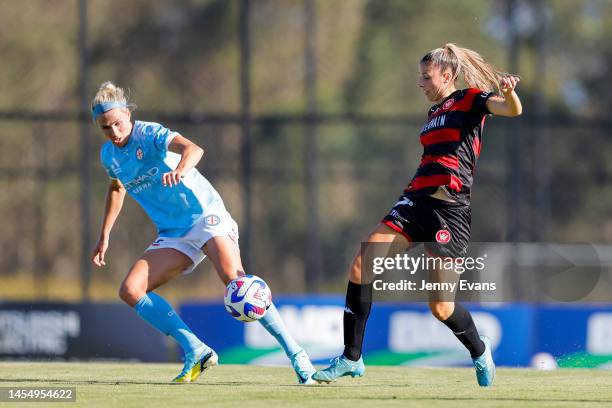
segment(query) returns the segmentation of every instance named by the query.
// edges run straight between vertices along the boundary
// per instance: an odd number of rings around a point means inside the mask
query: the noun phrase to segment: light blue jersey
[[[178,133],[156,123],[136,121],[127,144],[121,148],[108,141],[102,146],[100,156],[102,164],[111,178],[120,180],[130,195],[140,204],[156,226],[160,236],[179,237],[188,232],[205,213],[207,206],[224,206],[221,197],[213,187],[197,169],[190,170],[178,185],[171,187],[162,185],[162,175],[175,169],[180,161],[181,156],[168,150],[169,143]]]

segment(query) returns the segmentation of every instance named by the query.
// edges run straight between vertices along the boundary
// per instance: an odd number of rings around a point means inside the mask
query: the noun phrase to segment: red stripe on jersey
[[[461,141],[461,134],[460,129],[455,129],[443,128],[436,130],[430,131],[420,136],[420,141],[423,146],[428,146],[433,144],[453,142],[457,142]]]
[[[477,158],[480,154],[481,150],[481,144],[480,140],[478,136],[476,136],[473,141],[473,149],[476,156]]]
[[[428,187],[441,186],[448,186],[452,189],[456,191],[460,191],[463,184],[459,178],[453,175],[449,174],[444,174],[440,175],[424,176],[415,177],[410,184],[408,188],[412,187],[411,191],[417,190]]]
[[[445,155],[424,155],[421,160],[420,166],[430,163],[439,163],[445,167],[454,169],[458,169],[459,165],[457,156]]]
[[[479,89],[471,88],[467,90],[464,96],[461,100],[455,102],[455,104],[451,107],[450,111],[462,111],[467,112],[471,110],[474,98],[481,92]]]
[[[469,112],[472,108],[473,103],[475,96],[481,92],[479,89],[471,88],[467,89],[462,98],[458,100],[454,99],[450,99],[443,104],[440,105],[429,117],[430,120],[442,114],[455,111],[456,112]],[[447,108],[443,107],[450,102],[450,106]]]

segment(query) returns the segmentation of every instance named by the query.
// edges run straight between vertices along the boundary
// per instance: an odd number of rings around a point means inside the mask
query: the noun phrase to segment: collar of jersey
[[[431,109],[432,111],[436,109],[443,104],[448,100],[454,97],[458,92],[463,91],[459,89],[458,89],[446,97],[440,102],[434,105]]]

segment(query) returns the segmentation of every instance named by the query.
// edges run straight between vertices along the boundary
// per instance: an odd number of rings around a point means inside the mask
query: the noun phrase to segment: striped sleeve
[[[484,92],[477,89],[470,89],[469,92],[473,92],[475,94],[473,98],[471,107],[470,112],[480,115],[486,115],[491,114],[486,105],[487,99],[496,94],[489,92]]]

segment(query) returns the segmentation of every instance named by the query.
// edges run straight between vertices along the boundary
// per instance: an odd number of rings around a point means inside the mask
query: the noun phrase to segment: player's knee
[[[441,321],[444,321],[448,319],[452,313],[455,305],[451,302],[443,302],[433,301],[429,303],[429,307],[434,317]]]
[[[139,287],[139,285],[123,282],[120,287],[118,294],[121,299],[126,303],[131,306],[133,306],[137,303],[140,298],[145,295],[146,291]]]
[[[357,283],[362,283],[362,269],[361,256],[357,255],[353,261],[351,265],[349,278],[352,282]]]

